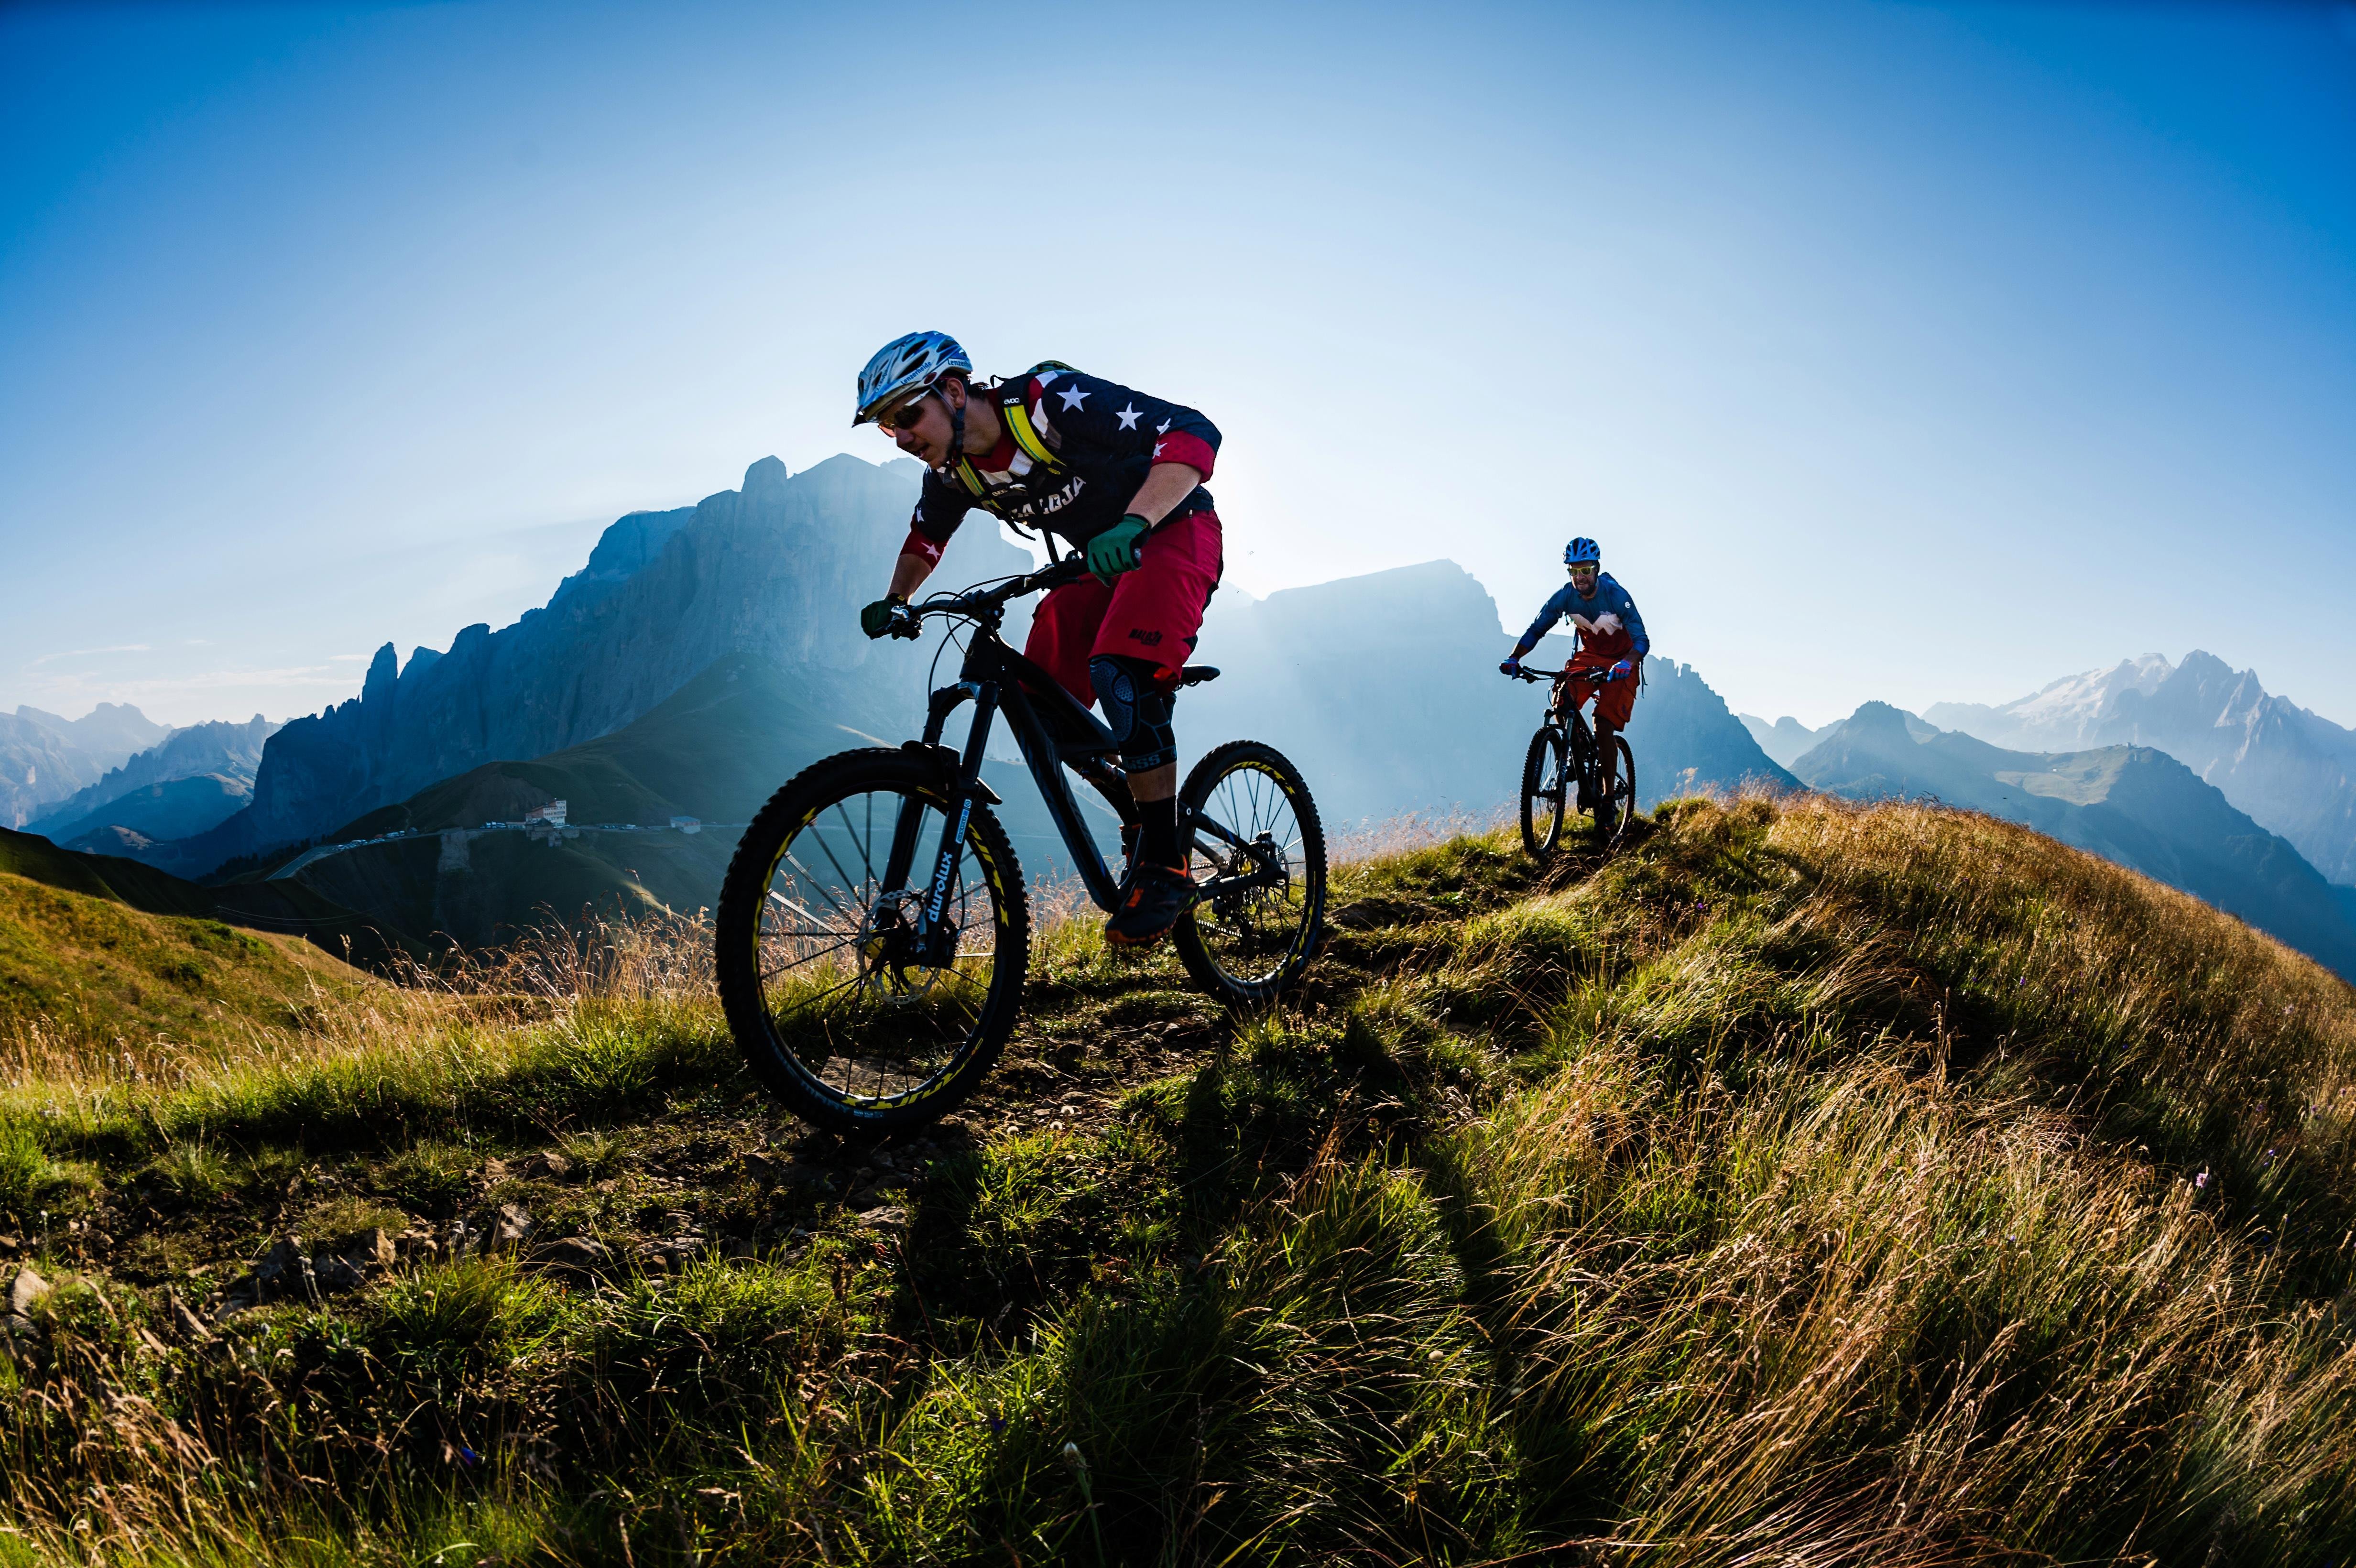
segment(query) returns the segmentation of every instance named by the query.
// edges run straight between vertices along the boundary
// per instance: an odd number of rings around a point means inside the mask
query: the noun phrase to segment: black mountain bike
[[[959,680],[932,693],[922,740],[839,753],[803,769],[758,812],[736,848],[718,904],[716,966],[720,992],[735,1040],[765,1083],[807,1120],[835,1130],[884,1132],[931,1121],[961,1103],[996,1060],[1019,1012],[1031,939],[1026,884],[981,770],[993,720],[1002,714],[1012,729],[1032,777],[1093,901],[1111,911],[1119,889],[1082,818],[1065,769],[1077,773],[1110,804],[1132,846],[1138,817],[1110,731],[999,635],[1009,602],[1076,579],[1086,567],[1071,558],[1033,573],[911,605],[892,630],[913,639],[927,616],[971,624]],[[1172,933],[1183,964],[1198,985],[1233,1006],[1264,1004],[1300,978],[1318,943],[1326,890],[1325,851],[1318,813],[1301,773],[1271,746],[1242,740],[1214,748],[1192,768],[1179,794],[1182,836],[1191,848],[1198,901]],[[962,753],[940,743],[948,717],[969,700],[975,706]],[[1216,678],[1215,667],[1187,667],[1183,685]]]
[[[1520,803],[1520,821],[1525,848],[1535,857],[1549,856],[1559,843],[1567,815],[1573,811],[1591,812],[1598,839],[1607,848],[1616,845],[1635,808],[1635,773],[1633,754],[1623,736],[1612,737],[1617,763],[1611,790],[1605,792],[1601,773],[1602,753],[1581,709],[1569,700],[1570,682],[1578,680],[1600,687],[1607,678],[1605,670],[1571,671],[1568,667],[1558,671],[1521,671],[1521,680],[1553,682],[1546,718],[1530,740],[1524,765]]]

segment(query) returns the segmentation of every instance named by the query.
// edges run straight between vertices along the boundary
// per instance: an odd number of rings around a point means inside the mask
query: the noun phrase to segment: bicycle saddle
[[[1207,682],[1216,679],[1221,672],[1218,667],[1206,666],[1186,666],[1182,669],[1178,684],[1181,688]]]

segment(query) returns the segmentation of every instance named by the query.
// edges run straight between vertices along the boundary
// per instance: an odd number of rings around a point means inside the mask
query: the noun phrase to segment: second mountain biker
[[[1612,576],[1600,571],[1600,546],[1585,537],[1571,539],[1563,557],[1570,581],[1546,603],[1499,669],[1509,676],[1520,674],[1519,661],[1566,615],[1577,629],[1579,646],[1565,667],[1568,671],[1606,670],[1607,680],[1600,688],[1575,682],[1569,699],[1582,707],[1591,691],[1596,702],[1595,726],[1604,795],[1610,795],[1617,754],[1612,740],[1629,723],[1649,639],[1632,597]]]
[[[1055,534],[1083,551],[1093,577],[1055,590],[1039,604],[1024,651],[1083,705],[1097,704],[1118,737],[1141,835],[1106,935],[1115,944],[1148,944],[1167,933],[1195,899],[1178,831],[1176,745],[1171,721],[1178,673],[1195,646],[1205,609],[1224,571],[1221,525],[1202,481],[1211,475],[1221,434],[1200,412],[1048,361],[1020,376],[976,386],[967,353],[945,334],[921,331],[887,343],[860,374],[854,423],[875,422],[927,471],[885,598],[862,611],[862,627],[872,638],[888,633],[970,508],[978,507],[1019,528]]]

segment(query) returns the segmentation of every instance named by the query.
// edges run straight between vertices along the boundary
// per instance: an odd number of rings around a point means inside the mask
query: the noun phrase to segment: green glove
[[[1143,518],[1132,514],[1087,540],[1085,550],[1087,567],[1098,580],[1109,585],[1115,578],[1139,567],[1137,541],[1151,526]]]
[[[867,605],[862,610],[860,618],[862,630],[870,639],[882,638],[890,627],[894,609],[905,603],[905,600],[898,596],[888,596]]]

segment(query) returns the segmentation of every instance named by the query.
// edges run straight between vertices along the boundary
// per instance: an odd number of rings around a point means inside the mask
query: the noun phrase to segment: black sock
[[[1178,842],[1177,802],[1173,796],[1161,801],[1139,802],[1137,805],[1142,830],[1139,863],[1174,868],[1183,862]]]

